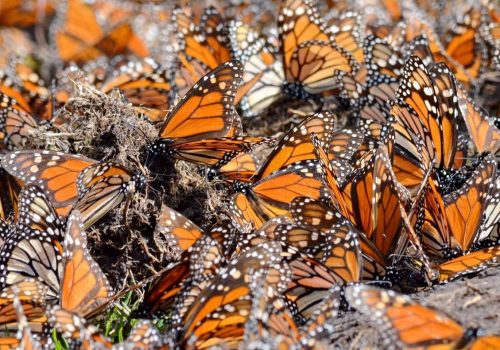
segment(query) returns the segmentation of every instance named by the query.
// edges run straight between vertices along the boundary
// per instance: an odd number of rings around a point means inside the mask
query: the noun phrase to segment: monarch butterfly
[[[16,283],[9,287],[3,289],[0,295],[0,323],[5,330],[17,330],[19,326],[19,310],[26,317],[30,328],[37,333],[41,333],[47,320],[44,308],[46,304],[46,296],[48,289],[46,286],[32,278],[28,278]],[[15,305],[14,301],[16,298],[19,305]]]
[[[23,348],[24,349],[40,349],[41,346],[37,340],[32,335],[29,322],[24,310],[25,306],[18,295],[22,293],[18,288],[17,284],[12,287],[12,298],[11,302],[15,317],[17,321],[17,333],[15,337],[9,336],[0,338],[0,344],[2,348],[11,349]]]
[[[321,232],[325,232],[341,221],[342,221],[342,215],[335,210],[330,208],[325,204],[320,201],[305,197],[296,197],[290,204],[290,215],[292,219],[296,224],[313,228]]]
[[[141,187],[144,180],[141,174],[134,175],[127,169],[120,165],[110,162],[98,163],[94,160],[82,156],[57,152],[28,150],[11,152],[4,155],[1,162],[4,169],[27,184],[31,183],[35,184],[45,191],[48,198],[59,216],[66,217],[75,205],[82,213],[86,229],[124,199],[129,197],[136,189]]]
[[[399,51],[389,44],[387,40],[378,37],[374,35],[369,35],[365,38],[364,45],[365,60],[367,67],[369,76],[374,76],[378,75],[394,77],[395,78],[399,78],[402,72],[404,62]]]
[[[117,24],[107,31],[102,28],[98,23],[97,19],[91,6],[83,3],[79,0],[68,0],[64,3],[65,7],[64,15],[56,20],[54,35],[55,44],[61,59],[66,62],[71,61],[82,63],[89,61],[103,55],[111,56],[125,52],[129,43],[133,37],[133,32],[130,24],[123,22]],[[85,29],[78,24],[85,20],[86,25]]]
[[[429,134],[436,151],[426,144],[427,149],[432,158],[435,158],[435,164],[437,168],[449,169],[453,166],[454,156],[456,151],[458,128],[457,129],[458,106],[456,96],[456,87],[453,75],[444,64],[437,64],[431,68],[430,75],[420,58],[413,56],[404,64],[403,79],[396,94],[398,98],[409,105],[415,113],[407,114],[412,117],[416,114],[420,120],[402,120],[402,116],[398,119],[406,125],[412,125],[411,130],[423,140],[428,138],[425,133]]]
[[[68,311],[75,312],[81,315],[88,316],[95,312],[111,297],[112,291],[105,276],[89,254],[86,244],[86,236],[83,229],[82,217],[78,211],[73,211],[66,224],[66,234],[63,240],[63,226],[54,210],[47,201],[45,196],[34,184],[24,186],[20,196],[20,212],[17,224],[13,233],[7,237],[0,257],[2,265],[6,267],[1,273],[0,280],[2,287],[8,286],[23,280],[27,277],[37,279],[49,288],[47,298],[58,299],[61,306]]]
[[[82,317],[76,313],[65,310],[57,305],[52,305],[47,311],[49,322],[53,329],[63,336],[67,340],[80,345],[82,349],[91,349],[95,348],[104,349],[108,349],[112,348],[112,342],[100,332],[98,328],[92,325],[89,325],[84,317]]]
[[[376,75],[370,76],[367,80],[365,90],[366,90],[365,94],[368,94],[368,101],[373,100],[378,103],[385,104],[386,101],[390,100],[395,99],[395,95],[399,84],[398,79],[385,75]]]
[[[348,175],[352,170],[352,162],[356,152],[357,152],[365,140],[366,136],[363,132],[348,128],[344,128],[344,129],[333,132],[332,138],[329,145],[324,149],[327,151],[329,160],[333,170],[338,179],[339,183],[343,183]]]
[[[361,102],[366,99],[365,92],[365,85],[357,77],[347,73],[343,71],[339,71],[335,73],[335,79],[336,79],[339,91],[339,96],[343,99],[350,102],[350,104],[355,110]]]
[[[500,148],[500,130],[495,126],[494,122],[486,117],[480,110],[468,95],[463,87],[459,86],[457,89],[459,104],[459,110],[465,122],[467,129],[476,148],[480,152],[487,152],[496,153]]]
[[[133,194],[142,189],[146,181],[144,176],[140,171],[134,174],[128,169],[116,163],[110,162],[92,164],[82,171],[77,181],[79,188],[79,198],[75,205],[74,209],[81,211],[85,230],[92,225],[108,212],[125,200],[125,210],[127,209]]]
[[[235,229],[232,223],[228,220],[223,220],[209,230],[205,233],[195,224],[181,214],[165,206],[160,211],[160,216],[157,222],[157,230],[166,236],[167,241],[174,243],[174,251],[180,254],[184,253],[203,237],[208,236],[213,240],[218,243],[224,256],[228,258],[232,255],[234,247],[234,239],[236,235]]]
[[[243,63],[244,67],[243,80],[243,86],[239,89],[235,101],[241,100],[240,105],[244,116],[251,117],[259,114],[279,99],[282,95],[281,87],[285,78],[283,68],[283,63],[277,56],[277,49],[269,43],[256,32],[252,30],[249,26],[237,21],[232,21],[229,25],[228,30],[232,55]]]
[[[291,270],[291,280],[283,294],[294,316],[299,323],[303,323],[313,315],[320,306],[322,301],[328,296],[328,291],[336,285],[340,285],[346,282],[343,278],[343,274],[337,274],[337,270],[330,269],[326,264],[322,263],[308,255],[300,252],[297,248],[290,246],[282,245],[282,253],[283,261],[286,262]]]
[[[350,261],[344,261],[343,253],[335,249],[336,239],[332,239],[332,249],[328,252],[329,246],[324,249],[325,258],[323,262],[300,249],[289,244],[284,236],[288,233],[286,230],[296,228],[281,217],[277,217],[268,221],[258,230],[241,238],[237,244],[237,251],[246,252],[266,242],[280,243],[281,251],[279,255],[291,271],[290,280],[284,293],[287,304],[297,322],[303,323],[315,313],[322,301],[328,294],[328,289],[336,285],[344,284],[349,281],[343,278],[355,274],[360,265],[355,266],[349,265]],[[321,253],[317,254],[321,259]]]
[[[452,257],[457,254],[462,254],[472,248],[473,243],[477,242],[479,238],[485,239],[479,231],[484,217],[484,213],[490,201],[493,205],[497,205],[498,198],[493,197],[492,193],[496,187],[495,183],[496,175],[496,164],[494,157],[490,155],[484,159],[461,188],[445,196],[440,193],[438,185],[434,179],[429,178],[426,200],[426,214],[422,229],[422,243],[427,253],[440,259]],[[470,203],[476,203],[471,207]]]
[[[462,276],[478,272],[485,269],[490,266],[496,266],[500,261],[500,246],[496,246],[482,249],[472,252],[466,254],[439,264],[433,267],[438,270],[437,271],[439,275],[438,282],[441,283],[446,283]]]
[[[279,17],[279,28],[285,65],[286,67],[295,49],[301,44],[307,41],[314,40],[328,42],[329,38],[325,31],[325,27],[321,20],[314,2],[298,0],[296,1],[282,1]]]
[[[361,279],[363,263],[361,251],[356,231],[348,220],[339,219],[337,223],[332,225],[328,230],[322,231],[317,230],[308,226],[284,224],[279,225],[274,232],[275,239],[293,246],[309,254],[329,268],[339,276],[343,282],[357,282]]]
[[[87,329],[83,329],[84,322],[83,317],[90,318],[96,315],[124,292],[114,295],[105,276],[100,268],[91,257],[87,249],[86,237],[83,231],[82,217],[78,211],[73,211],[67,222],[66,235],[62,245],[60,241],[61,233],[60,223],[53,210],[48,213],[51,209],[42,193],[33,185],[27,185],[21,194],[21,203],[29,205],[29,209],[21,207],[19,222],[14,233],[8,237],[0,258],[5,269],[0,276],[0,283],[4,286],[31,278],[37,278],[49,290],[46,294],[47,302],[57,299],[57,304],[48,311],[49,321],[58,329],[69,334],[70,339],[85,339],[92,342],[106,342],[98,332],[93,331],[89,334]],[[23,212],[27,212],[25,220]]]
[[[491,192],[485,200],[487,204],[484,210],[483,221],[481,227],[478,231],[478,237],[477,241],[482,243],[496,245],[500,244],[500,197],[500,179],[497,175],[497,177],[494,184],[491,189]]]
[[[174,19],[177,23],[181,49],[189,57],[198,61],[207,68],[211,70],[230,60],[230,51],[228,47],[227,38],[224,32],[224,19],[213,6],[206,7],[201,16],[199,26],[191,26],[192,22],[179,7],[174,12]],[[199,76],[194,80],[199,80]]]
[[[280,348],[288,348],[297,344],[300,337],[299,331],[293,317],[281,297],[277,288],[273,288],[273,284],[269,283],[267,279],[271,278],[273,272],[257,271],[257,273],[251,276],[250,285],[253,296],[252,305],[249,317],[245,324],[245,342],[262,342]]]
[[[108,93],[114,89],[120,89],[129,102],[136,106],[137,112],[144,115],[152,122],[162,122],[169,108],[169,95],[172,89],[171,82],[172,77],[170,72],[164,68],[159,67],[157,63],[151,60],[145,60],[142,62],[138,62],[134,65],[129,64],[121,67],[110,78],[105,81],[100,89],[103,93]]]
[[[179,325],[185,312],[197,297],[200,292],[215,275],[219,267],[223,265],[225,261],[218,243],[208,235],[203,235],[188,249],[181,254],[180,262],[176,263],[159,276],[146,293],[140,308],[142,313],[151,314],[165,313],[170,311],[174,315],[172,322],[175,326]]]
[[[345,11],[337,18],[333,18],[328,21],[327,26],[328,30],[331,34],[331,40],[340,47],[349,52],[359,65],[363,64],[364,60],[363,43],[365,38],[363,38],[365,30],[362,16],[358,13],[354,11]]]
[[[52,112],[49,107],[49,101],[50,93],[43,80],[29,65],[20,59],[16,58],[11,60],[3,75],[0,79],[0,91],[10,97],[17,101],[16,107],[30,114],[42,119],[47,120],[52,117]]]
[[[25,150],[26,151],[17,151],[5,154],[2,158],[2,167],[12,175],[27,183],[31,183],[35,184],[46,191],[49,201],[60,216],[67,216],[74,205],[78,196],[78,186],[77,181],[80,174],[84,169],[97,162],[86,157],[58,152]]]
[[[93,259],[90,254],[87,247],[87,240],[84,228],[83,218],[78,210],[73,210],[66,223],[66,233],[63,244],[62,268],[59,297],[59,304],[64,310],[72,312],[82,316],[89,317],[96,314],[108,301],[114,293],[106,277],[99,266]]]
[[[251,276],[255,275],[261,271],[265,273],[266,282],[270,283],[269,287],[281,292],[286,284],[287,275],[280,261],[280,248],[278,243],[270,243],[261,244],[238,257],[219,272],[203,290],[185,315],[181,324],[181,334],[179,343],[183,346],[190,344],[201,349],[216,345],[236,346],[242,341],[244,333],[244,325],[250,317],[253,301],[253,291],[250,287]]]
[[[220,175],[225,181],[232,182],[236,181],[245,182],[250,182],[251,178],[257,170],[259,164],[253,153],[240,153],[227,163],[217,170],[213,170],[209,174],[209,179],[216,177]]]
[[[275,233],[278,227],[282,224],[292,224],[291,219],[285,216],[279,216],[268,220],[264,222],[260,228],[255,230],[249,230],[244,234],[238,234],[235,240],[234,256],[240,254],[240,253],[258,245],[263,242],[271,241],[275,241],[276,239]]]
[[[390,109],[390,115],[387,119],[388,125],[393,128],[395,137],[394,143],[393,162],[393,169],[398,181],[408,189],[414,196],[420,188],[426,176],[434,171],[434,162],[433,153],[430,153],[434,148],[431,136],[419,122],[418,117],[413,109],[402,102],[398,102],[390,101],[388,105]],[[457,165],[458,156],[454,158],[453,166]],[[417,134],[411,130],[418,130]],[[423,139],[418,135],[423,135]]]
[[[313,146],[308,136],[312,132],[318,133],[319,141],[325,146],[330,143],[335,119],[331,113],[326,112],[313,114],[288,132],[274,149],[256,173],[250,179],[250,184],[244,184],[240,182],[235,182],[234,187],[245,195],[237,194],[233,196],[232,203],[233,208],[232,213],[241,230],[245,230],[245,226],[249,223],[258,229],[265,220],[275,216],[285,215],[289,204],[296,196],[307,195],[313,198],[321,198],[324,193],[319,180],[315,179],[318,175],[318,166],[315,161],[316,157]]]
[[[417,35],[425,34],[428,40],[428,49],[432,54],[434,62],[444,62],[456,76],[456,79],[466,86],[471,87],[475,82],[475,72],[470,72],[454,59],[448,55],[438,36],[431,26],[422,19],[417,16],[414,16],[410,14],[407,19],[408,23],[407,26],[408,30],[406,36],[408,40],[414,39]]]
[[[229,45],[225,30],[225,21],[214,7],[210,6],[204,9],[198,22],[188,16],[183,9],[179,8],[174,9],[173,16],[173,20],[177,26],[178,40],[180,48],[178,51],[178,58],[183,66],[181,69],[181,81],[177,86],[182,97],[190,87],[209,72],[231,59]]]
[[[38,280],[48,287],[47,299],[57,299],[60,291],[59,278],[62,268],[61,262],[63,233],[63,226],[58,216],[50,204],[44,193],[36,186],[28,183],[21,191],[19,201],[19,216],[16,224],[10,233],[6,236],[0,257],[0,264],[6,268],[0,270],[0,289],[21,282],[27,278],[33,278]]]
[[[261,168],[258,173],[254,176],[252,184],[234,183],[235,190],[241,192],[234,195],[232,199],[233,208],[231,214],[235,221],[239,229],[244,231],[247,225],[253,226],[257,229],[267,219],[277,216],[284,215],[288,212],[289,203],[295,198],[299,196],[307,196],[317,199],[323,198],[326,194],[319,178],[320,169],[318,163],[314,160],[305,160],[274,171],[268,176],[261,178],[262,169],[265,169],[265,163]]]
[[[354,223],[360,231],[359,237],[364,259],[363,266],[363,279],[370,279],[387,278],[388,269],[391,265],[390,258],[404,255],[409,239],[414,243],[416,236],[405,231],[409,229],[405,210],[409,202],[409,194],[396,180],[385,144],[380,144],[378,148],[370,150],[358,162],[357,168],[349,177],[342,188],[338,184],[325,152],[318,144],[315,148],[322,165],[324,173],[324,180],[330,192],[332,203],[340,212],[344,216]]]
[[[300,44],[293,52],[289,62],[285,61],[285,75],[286,81],[283,87],[284,91],[293,96],[304,97],[321,93],[325,91],[331,90],[336,86],[335,71],[344,71],[349,72],[354,71],[355,61],[339,48],[330,43],[313,40],[309,40]]]
[[[353,74],[358,71],[358,64],[349,52],[335,43],[335,35],[328,32],[317,11],[315,2],[308,0],[283,0],[278,18],[278,26],[281,45],[280,49],[282,56],[281,62],[274,58],[274,50],[269,49],[267,45],[256,45],[256,54],[251,55],[251,62],[257,67],[269,67],[265,69],[257,69],[253,75],[262,74],[261,78],[242,100],[242,107],[249,115],[258,114],[281,97],[283,92],[288,95],[295,98],[306,98],[337,88],[336,73],[342,71]],[[339,32],[337,38],[341,38]],[[349,49],[353,47],[346,45]]]
[[[174,250],[179,254],[189,249],[204,233],[198,226],[178,212],[162,204],[157,222],[157,226],[156,231],[165,236],[166,236],[167,240],[172,245]]]
[[[9,149],[25,146],[29,142],[29,137],[35,133],[39,125],[38,120],[34,117],[26,110],[18,104],[16,100],[8,96],[0,91],[0,140],[5,147]]]
[[[461,348],[468,343],[468,334],[463,327],[441,312],[437,311],[414,302],[410,297],[390,291],[364,285],[346,287],[346,298],[350,305],[370,318],[384,336],[384,344],[388,349],[405,348],[423,348],[432,349],[445,348],[449,349],[456,348]]]
[[[48,2],[44,3],[40,3],[35,0],[24,1],[18,0],[6,0],[0,6],[0,23],[2,26],[29,27],[39,23],[45,17],[49,17],[54,10],[53,4]]]
[[[140,316],[147,315],[153,315],[157,313],[163,313],[172,309],[176,300],[181,291],[183,285],[189,277],[190,271],[190,260],[186,257],[182,257],[180,262],[171,267],[154,282],[147,292],[141,305],[139,313]]]
[[[317,310],[303,328],[304,331],[300,340],[302,346],[310,348],[322,348],[326,347],[325,341],[329,338],[328,334],[335,332],[335,323],[338,322],[339,312],[341,305],[341,300],[343,292],[340,286],[335,286],[328,291],[328,295],[321,303]]]
[[[477,78],[484,63],[484,58],[481,53],[482,50],[479,48],[480,42],[476,42],[476,33],[481,23],[481,12],[478,8],[471,7],[463,16],[459,22],[455,23],[452,29],[445,33],[445,48],[446,52],[451,58],[455,60],[466,69],[468,73]]]
[[[258,144],[271,141],[264,138],[239,136],[241,128],[241,122],[233,106],[233,102],[237,87],[241,83],[242,67],[238,61],[228,61],[210,72],[197,83],[191,89],[168,115],[160,131],[158,140],[150,147],[151,152],[168,155],[186,161],[220,168],[238,154],[250,150]]]
[[[279,143],[268,157],[268,161],[259,169],[260,177],[266,177],[276,170],[297,162],[315,159],[314,147],[310,140],[308,135],[315,133],[319,141],[323,147],[327,147],[332,140],[335,120],[336,116],[329,112],[320,112],[312,115],[303,120],[301,123],[294,127],[281,139]]]

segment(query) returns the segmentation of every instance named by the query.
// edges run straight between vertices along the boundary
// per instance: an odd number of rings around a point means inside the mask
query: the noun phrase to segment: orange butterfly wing
[[[435,92],[434,82],[421,59],[413,55],[405,64],[403,72],[403,79],[396,94],[398,98],[412,107],[425,127],[428,131],[431,137],[436,150],[436,166],[440,167],[449,168],[452,166],[456,148],[457,128],[456,130],[455,112],[451,115],[441,113],[440,102]]]
[[[0,169],[0,192],[1,190],[0,199],[0,219],[4,221],[8,220],[13,214],[13,217],[17,217],[18,211],[19,194],[23,185],[23,183],[8,173],[4,169]]]
[[[323,113],[315,113],[293,128],[286,134],[268,157],[267,160],[259,170],[259,174],[256,174],[256,179],[261,179],[266,177],[278,170],[297,162],[316,159],[316,155],[314,151],[314,147],[309,137],[310,133],[315,133],[319,143],[324,147],[328,145],[331,139],[332,133],[334,128],[335,116],[327,111]]]
[[[118,205],[124,200],[130,200],[131,196],[142,186],[145,180],[142,174],[132,174],[127,168],[111,162],[106,162],[91,165],[82,172],[77,180],[79,188],[79,198],[74,208],[79,210],[82,216],[85,230],[89,227],[109,211]],[[85,175],[90,175],[88,179],[84,181]]]
[[[184,139],[188,141],[196,141],[206,139],[231,136],[232,128],[235,122],[234,117],[233,103],[237,88],[241,82],[242,76],[242,65],[237,61],[230,61],[216,68],[191,88],[191,90],[185,95],[168,116],[160,131],[159,136],[164,139]]]
[[[244,324],[250,316],[252,307],[252,290],[250,284],[251,276],[261,271],[271,273],[273,278],[267,280],[276,283],[283,283],[281,273],[279,243],[264,243],[243,254],[229,264],[223,271],[213,278],[209,286],[204,289],[185,316],[182,323],[183,337],[180,343],[189,344],[191,338],[197,348],[206,348],[211,346],[225,344],[234,346],[242,341],[244,333]]]
[[[254,156],[250,153],[241,153],[235,157],[225,165],[221,167],[218,171],[219,175],[220,173],[226,181],[234,181],[249,182],[251,178],[257,170],[258,163]]]
[[[467,349],[470,350],[494,350],[500,348],[500,337],[498,336],[483,336],[474,341]]]
[[[457,247],[462,251],[467,251],[471,246],[474,241],[476,241],[486,205],[486,199],[491,190],[494,186],[494,182],[496,178],[496,162],[493,156],[489,155],[479,166],[463,186],[462,188],[444,197],[445,213],[451,234],[453,238],[452,245]]]
[[[104,54],[112,56],[124,52],[132,35],[132,30],[129,24],[125,23],[117,25],[107,33],[103,32],[97,21],[92,7],[83,3],[79,0],[69,0],[67,5],[66,14],[63,25],[55,34],[56,43],[60,57],[65,61],[85,62],[96,58]]]
[[[496,265],[500,260],[500,246],[497,246],[488,248],[469,253],[443,263],[439,265],[439,282],[447,282],[472,272],[477,272],[491,265]]]
[[[0,24],[4,26],[23,27],[27,27],[35,25],[48,16],[54,11],[53,5],[49,2],[44,3],[40,3],[35,0],[6,0],[1,2],[0,7]]]
[[[8,95],[0,92],[0,98],[2,99],[0,102],[0,141],[6,145],[9,149],[26,146],[29,140],[29,137],[33,135],[38,127],[38,121],[32,116],[30,112],[23,107],[14,99]]]
[[[74,312],[82,316],[88,316],[104,305],[112,297],[113,293],[108,281],[103,272],[91,256],[87,247],[87,239],[83,227],[82,215],[76,210],[70,214],[67,223],[67,230],[64,243],[63,266],[63,270],[60,295],[60,306],[68,311]]]
[[[170,208],[163,205],[160,211],[157,223],[157,230],[162,234],[167,236],[167,239],[171,240],[175,248],[181,252],[186,251],[202,236],[203,232],[198,226],[181,214]]]
[[[302,44],[307,41],[314,40],[325,42],[329,42],[329,37],[326,33],[324,24],[323,24],[316,8],[316,3],[311,0],[287,0],[282,2],[278,20],[278,25],[282,48],[284,67],[289,67],[293,52]]]
[[[307,93],[314,94],[318,94],[325,91],[331,90],[336,87],[336,82],[335,73],[338,71],[353,72],[357,70],[354,60],[342,49],[331,43],[320,41],[307,41],[299,45],[294,51],[290,59],[288,66],[285,66],[285,75],[288,83],[298,83]]]
[[[121,90],[129,102],[133,104],[138,112],[147,116],[150,121],[155,122],[159,122],[163,121],[169,107],[169,95],[172,88],[170,81],[169,72],[163,69],[157,68],[151,72],[145,67],[131,68],[127,66],[121,68],[118,74],[109,79],[100,89],[105,93],[110,93],[115,87]]]
[[[8,153],[2,157],[2,165],[8,172],[17,177],[26,183],[33,183],[39,186],[46,191],[51,203],[54,207],[60,216],[67,216],[74,204],[78,196],[77,185],[77,179],[80,173],[88,166],[95,163],[95,161],[85,157],[56,152],[44,151],[30,151],[19,151]]]
[[[241,193],[236,193],[231,199],[231,216],[235,222],[235,224],[241,232],[246,232],[251,229],[258,229],[264,224],[265,220],[260,213],[257,212],[253,205],[249,200],[245,194]]]
[[[496,153],[500,148],[500,130],[494,125],[493,121],[488,119],[479,109],[471,99],[463,88],[464,87],[459,87],[457,91],[459,99],[459,105],[461,114],[465,121],[465,123],[470,134],[473,142],[476,148],[479,152],[487,152]]]
[[[332,35],[331,40],[339,46],[351,54],[359,64],[364,64],[364,54],[362,45],[363,27],[363,21],[362,17],[359,13],[352,11],[346,11],[341,14],[339,18],[330,20],[327,25]]]
[[[386,343],[398,348],[433,349],[443,349],[452,349],[462,338],[465,330],[458,324],[443,314],[413,302],[410,297],[396,293],[393,291],[360,285],[346,288],[346,297],[350,305],[371,318],[380,329],[386,339]]]

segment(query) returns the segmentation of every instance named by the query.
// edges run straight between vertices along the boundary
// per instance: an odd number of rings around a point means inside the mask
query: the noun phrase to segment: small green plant
[[[52,339],[54,346],[55,350],[67,350],[69,349],[69,345],[67,341],[54,329],[53,328],[52,335]]]
[[[140,303],[140,299],[135,296],[133,291],[126,293],[122,299],[114,305],[112,309],[110,309],[106,316],[102,327],[104,334],[111,339],[113,343],[124,341],[129,334],[132,327],[136,324],[138,320],[134,318],[131,318],[132,311],[138,307]]]

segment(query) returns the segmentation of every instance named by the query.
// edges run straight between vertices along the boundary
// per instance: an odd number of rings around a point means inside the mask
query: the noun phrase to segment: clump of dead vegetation
[[[117,288],[129,286],[150,276],[163,268],[177,258],[167,239],[155,227],[162,203],[183,212],[203,228],[207,229],[217,222],[216,209],[222,205],[222,201],[228,189],[218,180],[209,181],[198,167],[182,162],[175,163],[167,159],[155,159],[155,163],[149,167],[144,164],[149,162],[147,148],[157,136],[159,126],[151,124],[145,117],[138,114],[136,110],[118,91],[107,94],[102,93],[90,84],[80,83],[74,85],[72,95],[63,107],[57,111],[57,117],[66,121],[57,127],[41,126],[31,140],[30,149],[47,149],[80,154],[93,159],[118,162],[135,172],[141,172],[147,180],[143,189],[135,194],[131,201],[111,211],[96,224],[89,229],[89,243],[93,256],[106,273],[112,284]]]

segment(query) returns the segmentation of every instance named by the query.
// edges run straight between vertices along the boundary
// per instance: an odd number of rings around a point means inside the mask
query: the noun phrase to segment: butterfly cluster
[[[156,1],[8,0],[0,2],[0,349],[197,349],[216,348],[321,349],[339,346],[339,319],[362,314],[381,335],[380,347],[390,349],[500,349],[500,334],[459,324],[441,311],[417,303],[410,294],[500,266],[499,96],[477,103],[500,75],[500,11],[494,2],[395,0],[317,2],[313,0],[183,2]],[[111,311],[122,314],[127,327],[109,321]],[[122,271],[114,270],[122,250],[129,257]],[[117,307],[123,299],[134,300],[132,311]],[[141,270],[140,278],[128,280],[129,272]]]

